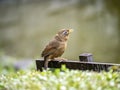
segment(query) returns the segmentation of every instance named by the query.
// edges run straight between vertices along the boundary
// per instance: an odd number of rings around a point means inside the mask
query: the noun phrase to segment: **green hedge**
[[[113,71],[107,72],[99,72],[101,73],[85,71],[69,70],[64,67],[66,66],[64,66],[60,69],[56,69],[53,71],[50,70],[41,72],[37,71],[21,71],[7,74],[7,75],[2,74],[1,76],[0,74],[0,90],[120,90],[120,72],[111,72]]]

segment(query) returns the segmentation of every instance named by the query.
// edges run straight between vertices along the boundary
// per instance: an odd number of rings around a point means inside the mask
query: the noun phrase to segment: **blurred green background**
[[[8,65],[11,61],[19,63],[20,60],[26,61],[26,60],[34,62],[35,59],[40,59],[41,57],[41,52],[45,46],[52,37],[56,34],[58,30],[65,28],[73,28],[74,32],[72,33],[68,42],[68,47],[66,51],[63,56],[65,58],[73,60],[79,60],[78,56],[82,53],[92,53],[94,58],[94,61],[105,62],[120,63],[120,55],[119,57],[120,51],[120,0],[0,0],[0,63],[1,66],[4,63]]]

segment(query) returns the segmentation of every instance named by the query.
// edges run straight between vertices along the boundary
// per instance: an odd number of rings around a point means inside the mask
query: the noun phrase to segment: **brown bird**
[[[67,46],[67,41],[69,37],[69,34],[74,30],[72,29],[63,29],[59,31],[51,41],[47,44],[42,53],[41,56],[44,57],[44,68],[47,69],[48,67],[48,62],[52,60],[55,60],[55,58],[60,57],[64,52]]]

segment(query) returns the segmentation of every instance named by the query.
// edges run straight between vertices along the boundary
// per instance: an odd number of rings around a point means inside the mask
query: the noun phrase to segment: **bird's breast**
[[[61,46],[58,48],[63,49],[65,50],[67,46],[67,42],[61,42],[60,45]]]
[[[66,48],[67,44],[68,43],[61,42],[58,49],[55,51],[53,57],[60,57],[64,52]]]

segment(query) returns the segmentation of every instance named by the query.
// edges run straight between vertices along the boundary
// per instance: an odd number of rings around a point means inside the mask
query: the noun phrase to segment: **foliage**
[[[113,71],[107,72],[99,72],[101,73],[87,71],[69,70],[64,66],[63,65],[61,69],[56,69],[52,71],[50,70],[45,71],[41,72],[37,71],[19,71],[16,73],[5,74],[0,75],[0,89],[3,90],[120,90],[120,72],[111,72]]]
[[[16,61],[17,61],[17,59],[10,56],[5,55],[5,53],[1,51],[0,52],[0,62],[1,60],[0,65],[0,73],[4,74],[8,74],[10,72],[14,72],[15,70],[13,63]]]

